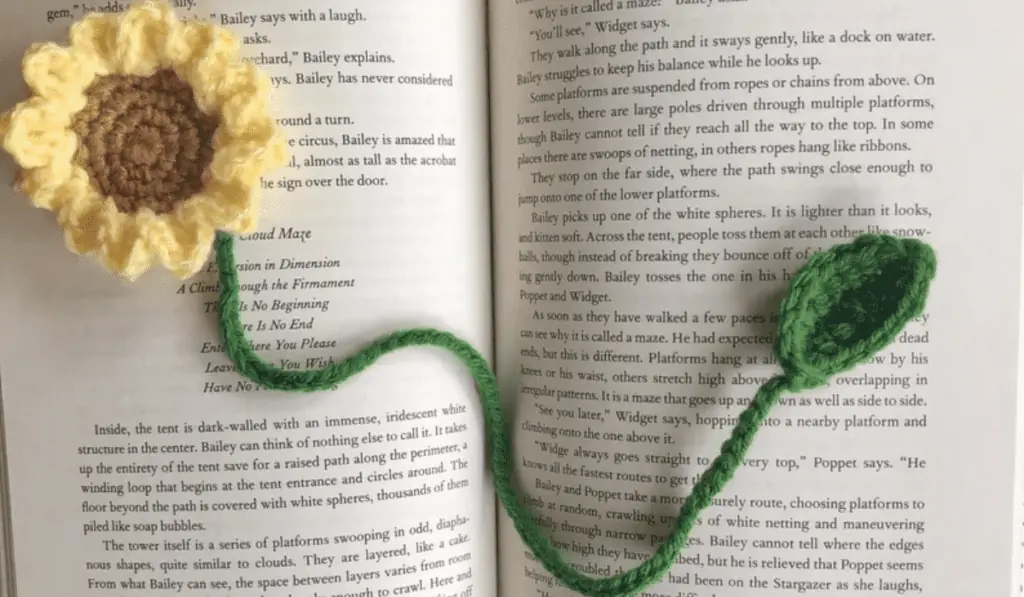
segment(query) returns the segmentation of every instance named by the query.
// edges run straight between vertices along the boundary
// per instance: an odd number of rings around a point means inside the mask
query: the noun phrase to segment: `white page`
[[[1017,417],[1018,430],[1017,434],[1016,451],[1018,456],[1015,488],[1016,492],[1015,496],[1016,516],[1014,524],[1016,531],[1013,547],[1016,556],[1014,569],[1016,580],[1016,595],[1024,595],[1024,451],[1022,447],[1024,443],[1024,410],[1018,408]],[[1018,350],[1018,370],[1024,363],[1024,351]],[[1024,313],[1024,304],[1021,304],[1021,309]],[[1024,336],[1020,341],[1024,344]]]
[[[516,402],[515,440],[521,485],[546,506],[536,508],[568,559],[598,576],[637,566],[671,528],[680,503],[762,380],[779,370],[767,360],[774,328],[770,318],[786,288],[784,277],[806,260],[806,250],[852,239],[857,230],[921,230],[941,260],[925,318],[908,326],[909,339],[881,352],[882,364],[862,367],[824,389],[790,397],[771,414],[777,425],[762,430],[743,468],[696,528],[683,562],[648,594],[690,597],[741,597],[846,592],[943,596],[1011,594],[1021,215],[1020,37],[1014,28],[1024,14],[1019,3],[777,1],[524,3],[492,1],[494,164],[499,371],[506,394]],[[501,569],[509,595],[567,595],[525,552],[507,524],[501,528]],[[833,81],[863,78],[863,87],[793,87],[796,78]],[[847,111],[811,106],[834,96],[865,101]],[[907,175],[867,173],[869,164],[913,165]],[[841,406],[870,396],[897,401],[895,407]],[[874,75],[908,79],[907,86],[870,87]],[[758,102],[803,102],[800,110],[757,109]],[[867,110],[874,99],[898,97],[901,107]],[[866,31],[873,41],[841,43],[842,33]],[[805,209],[818,207],[843,213],[811,221]],[[688,320],[656,324],[645,317],[665,312]],[[861,173],[830,174],[836,163],[864,166]],[[895,206],[926,208],[929,215],[894,215]],[[866,379],[890,380],[887,389],[857,384]],[[739,58],[736,68],[716,64],[720,56]],[[597,318],[639,314],[637,323]],[[803,133],[781,129],[788,122],[806,124]],[[924,34],[919,41],[898,41],[897,34]],[[917,396],[920,406],[899,406],[899,399]],[[839,430],[798,425],[827,421]],[[582,259],[615,253],[616,262]],[[794,150],[774,155],[773,144]],[[881,461],[893,468],[868,470]]]
[[[89,259],[67,253],[51,214],[30,208],[24,198],[2,191],[2,372],[17,595],[121,594],[130,578],[146,586],[133,594],[181,593],[306,597],[340,594],[399,594],[404,586],[438,595],[493,595],[495,583],[493,494],[486,477],[481,424],[473,382],[451,357],[438,351],[409,350],[386,358],[336,392],[296,395],[262,392],[206,392],[207,387],[238,389],[240,378],[228,371],[215,328],[213,273],[202,273],[184,287],[156,269],[133,285],[117,283]],[[230,25],[259,45],[245,45],[247,56],[289,56],[292,65],[267,65],[270,75],[291,81],[274,92],[274,107],[283,118],[332,117],[335,125],[288,127],[299,164],[308,158],[449,157],[453,166],[371,165],[282,169],[266,181],[298,180],[303,188],[266,191],[260,233],[299,229],[301,238],[239,241],[238,262],[262,267],[243,271],[245,322],[257,327],[276,321],[312,323],[312,330],[254,331],[250,337],[268,359],[297,361],[302,368],[345,355],[379,335],[408,326],[441,326],[486,349],[491,341],[485,64],[483,7],[471,0],[431,4],[420,2],[200,0],[192,15],[225,21],[228,15],[260,16],[254,24]],[[47,23],[47,12],[73,8],[71,1],[17,1],[0,4],[5,56],[14,56],[38,39],[62,39],[68,19]],[[447,146],[351,145],[344,138],[442,135],[455,140]],[[363,75],[430,75],[452,79],[454,86],[368,83]],[[387,187],[307,188],[305,180],[387,178]],[[79,447],[114,445],[136,450],[146,442],[158,451],[116,456],[80,456]],[[202,433],[201,424],[242,423],[251,418],[268,431]],[[99,471],[101,465],[169,465],[171,472],[151,475]],[[83,493],[83,485],[128,486],[149,485],[151,493]],[[132,435],[94,435],[94,425],[119,425]],[[321,53],[356,56],[336,64],[310,61]],[[311,468],[277,470],[274,462],[312,461]],[[154,568],[136,573],[117,569],[121,559]],[[17,101],[20,85],[3,86],[4,105]],[[150,512],[111,514],[112,505],[148,508]],[[16,82],[15,61],[3,61],[4,80]],[[235,445],[235,453],[200,450],[223,443]],[[277,430],[274,422],[300,421],[298,429]],[[292,22],[306,10],[318,15],[315,22]],[[357,77],[358,83],[338,84],[338,72]],[[223,510],[225,504],[255,504],[255,509]],[[230,567],[193,569],[201,561],[213,567],[217,558]],[[284,265],[310,261],[325,261],[320,268]],[[130,543],[155,544],[156,550],[132,550]],[[315,480],[312,488],[286,486],[303,479]],[[200,452],[162,451],[178,444]],[[278,340],[300,342],[296,348],[279,348]],[[158,484],[175,485],[178,492],[161,492]],[[299,84],[299,74],[320,83]],[[309,496],[316,505],[298,507]]]

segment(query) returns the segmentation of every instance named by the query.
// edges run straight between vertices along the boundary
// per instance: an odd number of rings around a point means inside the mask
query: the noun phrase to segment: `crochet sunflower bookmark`
[[[68,47],[46,42],[32,46],[22,60],[24,79],[33,94],[0,119],[3,146],[21,168],[18,186],[35,206],[54,212],[71,252],[95,255],[104,266],[128,279],[135,279],[156,262],[180,278],[190,277],[207,261],[216,231],[240,234],[255,230],[258,212],[258,188],[262,174],[286,163],[286,143],[267,108],[269,81],[256,67],[238,58],[239,42],[230,31],[199,21],[180,22],[166,3],[151,2],[134,5],[123,14],[90,14],[70,26]]]
[[[24,57],[24,77],[33,95],[13,108],[0,120],[0,139],[21,170],[18,186],[34,206],[54,212],[71,252],[95,256],[103,266],[125,278],[133,280],[157,262],[179,278],[192,277],[214,249],[221,282],[219,322],[227,354],[242,375],[270,390],[309,392],[331,389],[360,373],[388,353],[407,347],[427,346],[445,349],[462,362],[475,380],[484,413],[490,467],[496,492],[523,540],[549,572],[575,591],[593,597],[619,597],[633,594],[661,579],[674,563],[698,517],[736,472],[763,421],[783,393],[821,387],[832,377],[870,360],[922,312],[937,265],[932,248],[916,240],[869,234],[817,254],[797,273],[781,306],[775,353],[782,371],[762,385],[681,508],[673,530],[654,554],[639,566],[608,578],[588,577],[571,566],[545,535],[515,489],[510,427],[500,405],[495,375],[484,357],[469,343],[447,332],[429,328],[398,331],[377,340],[347,358],[317,371],[283,371],[261,358],[246,339],[241,317],[233,235],[254,230],[258,217],[257,189],[263,173],[285,163],[286,145],[267,109],[269,84],[265,75],[238,57],[239,44],[231,32],[201,21],[180,22],[166,3],[146,2],[117,15],[89,15],[71,26],[68,47],[39,43]]]

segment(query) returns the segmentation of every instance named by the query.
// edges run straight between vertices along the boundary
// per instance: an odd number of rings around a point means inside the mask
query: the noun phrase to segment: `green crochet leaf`
[[[937,264],[933,249],[920,241],[880,235],[864,235],[854,241],[814,255],[792,280],[789,293],[782,302],[778,337],[775,346],[776,356],[786,374],[798,389],[824,386],[831,377],[865,362],[896,339],[907,324],[922,313]]]

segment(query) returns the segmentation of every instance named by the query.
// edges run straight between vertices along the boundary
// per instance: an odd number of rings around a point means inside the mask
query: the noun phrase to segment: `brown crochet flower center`
[[[132,214],[146,207],[157,213],[166,213],[201,190],[205,172],[213,157],[212,138],[217,126],[216,119],[202,113],[196,105],[191,88],[171,70],[161,70],[150,76],[111,75],[98,78],[86,92],[87,106],[73,119],[72,128],[80,140],[75,160],[88,174],[100,193],[113,199],[119,211]]]

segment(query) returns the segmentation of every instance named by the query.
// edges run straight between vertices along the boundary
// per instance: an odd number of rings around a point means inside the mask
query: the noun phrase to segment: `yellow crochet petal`
[[[287,160],[286,144],[280,136],[275,135],[270,141],[233,140],[225,139],[223,145],[217,148],[208,169],[209,176],[215,180],[225,182],[238,182],[249,188],[255,187],[259,184],[262,177],[267,171],[284,165]]]
[[[240,40],[229,30],[212,25],[190,22],[182,35],[192,49],[187,59],[181,62],[176,70],[180,77],[193,88],[195,100],[199,108],[208,114],[217,114],[221,96],[218,89],[229,66],[239,61]]]
[[[70,113],[79,112],[85,105],[84,91],[95,77],[96,72],[94,62],[84,59],[72,50],[50,43],[34,44],[23,58],[22,65],[24,78],[29,88],[39,96],[65,104]]]
[[[83,192],[92,186],[87,173],[84,170],[68,161],[55,161],[45,166],[21,171],[17,185],[18,190],[27,196],[32,204],[39,208],[52,211],[61,207],[69,194],[76,192]]]
[[[116,209],[111,210],[113,203],[105,199],[88,184],[82,185],[80,179],[74,178],[56,191],[57,200],[60,206],[56,213],[58,223],[63,230],[67,247],[73,252],[80,255],[92,254],[101,248],[100,232],[103,228],[103,220],[116,214]]]
[[[154,214],[150,209],[138,215],[139,232],[145,240],[154,259],[167,269],[176,277],[184,279],[194,275],[202,266],[208,257],[215,235],[214,228],[205,225],[197,226],[190,222],[183,222],[177,214]]]
[[[164,51],[170,65],[172,65],[183,79],[187,79],[187,74],[194,65],[194,62],[202,56],[209,45],[216,26],[206,21],[192,20],[182,24],[176,35],[168,39]]]
[[[182,212],[185,216],[202,222],[206,222],[213,227],[219,229],[229,229],[238,220],[253,209],[253,188],[238,181],[228,181],[210,180],[201,193],[190,199],[182,208]]]
[[[35,168],[45,166],[55,159],[72,154],[77,143],[77,138],[67,129],[70,125],[70,112],[65,104],[40,97],[34,97],[19,104],[10,112],[8,124],[2,142],[3,147],[22,168]]]
[[[69,34],[70,47],[84,60],[90,61],[97,76],[105,75],[115,72],[117,68],[116,52],[118,29],[118,18],[116,14],[98,13],[93,13],[77,21],[70,27]]]
[[[98,252],[98,259],[107,269],[130,280],[134,280],[148,269],[152,263],[152,257],[148,244],[141,234],[137,218],[131,215],[118,212],[111,199],[104,202],[104,208],[98,220],[98,238],[100,245]]]
[[[147,76],[159,69],[170,65],[165,53],[168,40],[180,36],[182,25],[168,3],[148,1],[132,5],[122,14],[117,31],[115,56],[119,71],[125,74]]]
[[[229,68],[222,83],[218,89],[218,99],[221,121],[215,147],[222,148],[240,144],[261,148],[257,151],[249,153],[253,168],[264,171],[286,165],[289,155],[287,144],[269,110],[269,96],[271,85],[268,77],[251,64],[241,63]]]
[[[269,138],[275,124],[268,114],[268,93],[271,86],[269,78],[253,65],[244,62],[231,65],[226,68],[219,83],[214,90],[213,101],[222,118],[221,129],[235,138],[248,136]]]
[[[240,218],[230,224],[223,227],[222,230],[236,234],[247,234],[255,231],[258,226],[261,209],[262,197],[260,192],[257,187],[249,195],[249,201],[250,209],[243,213]]]
[[[66,244],[71,251],[81,255],[96,254],[99,262],[107,269],[129,279],[135,279],[148,268],[152,260],[148,247],[140,235],[137,223],[133,216],[119,212],[111,199],[100,197],[96,192],[88,194],[76,194],[68,200],[58,215],[58,221],[64,231]]]

